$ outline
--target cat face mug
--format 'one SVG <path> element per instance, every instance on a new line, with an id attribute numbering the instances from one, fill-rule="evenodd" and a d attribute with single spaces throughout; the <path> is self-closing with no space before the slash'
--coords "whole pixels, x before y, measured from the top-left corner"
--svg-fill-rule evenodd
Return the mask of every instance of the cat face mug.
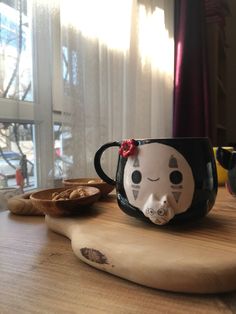
<path id="1" fill-rule="evenodd" d="M 217 192 L 217 177 L 216 166 L 212 146 L 207 138 L 172 138 L 166 139 L 162 139 L 133 139 L 107 143 L 101 146 L 95 154 L 94 163 L 97 174 L 106 182 L 116 186 L 117 201 L 120 208 L 127 214 L 138 218 L 142 218 L 158 225 L 164 225 L 171 222 L 194 220 L 205 215 L 210 211 L 214 204 Z M 106 175 L 101 166 L 101 158 L 104 151 L 113 146 L 119 147 L 119 155 L 115 181 Z"/>

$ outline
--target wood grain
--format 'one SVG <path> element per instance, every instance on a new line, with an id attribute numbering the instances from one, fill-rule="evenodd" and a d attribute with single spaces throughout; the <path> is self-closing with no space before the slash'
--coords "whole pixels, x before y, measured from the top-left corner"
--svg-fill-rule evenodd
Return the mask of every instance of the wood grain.
<path id="1" fill-rule="evenodd" d="M 73 313 L 94 314 L 105 313 L 120 314 L 124 313 L 135 314 L 148 314 L 165 313 L 169 314 L 190 313 L 229 314 L 236 313 L 236 293 L 204 295 L 194 295 L 161 291 L 144 287 L 97 270 L 76 258 L 71 249 L 70 241 L 65 237 L 48 230 L 43 217 L 17 216 L 6 211 L 0 213 L 0 314 L 15 313 L 19 314 L 36 313 Z M 226 203 L 230 205 L 224 198 L 224 193 L 219 193 L 222 198 L 218 203 L 220 207 Z"/>
<path id="2" fill-rule="evenodd" d="M 149 287 L 178 292 L 193 293 L 212 293 L 236 290 L 236 199 L 224 193 L 223 201 L 219 193 L 217 203 L 208 216 L 196 222 L 171 226 L 156 226 L 126 215 L 119 209 L 114 197 L 96 203 L 87 215 L 66 219 L 58 219 L 47 216 L 46 221 L 49 228 L 70 238 L 72 243 L 72 248 L 77 257 L 94 267 L 132 281 Z"/>

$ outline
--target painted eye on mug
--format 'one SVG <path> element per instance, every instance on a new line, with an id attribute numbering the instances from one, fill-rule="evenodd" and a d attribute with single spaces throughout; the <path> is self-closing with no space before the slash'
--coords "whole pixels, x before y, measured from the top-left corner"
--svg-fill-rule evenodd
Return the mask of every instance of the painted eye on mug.
<path id="1" fill-rule="evenodd" d="M 183 178 L 183 176 L 181 172 L 177 170 L 176 170 L 172 172 L 171 172 L 169 176 L 169 178 L 172 184 L 180 184 L 182 182 Z"/>
<path id="2" fill-rule="evenodd" d="M 152 208 L 148 208 L 147 210 L 147 214 L 150 216 L 152 216 L 156 213 L 155 212 Z"/>
<path id="3" fill-rule="evenodd" d="M 165 214 L 165 209 L 164 208 L 160 208 L 160 210 L 159 208 L 157 212 L 159 216 L 164 216 Z"/>
<path id="4" fill-rule="evenodd" d="M 141 182 L 142 178 L 141 172 L 137 170 L 135 170 L 132 174 L 132 180 L 134 184 L 139 184 Z"/>

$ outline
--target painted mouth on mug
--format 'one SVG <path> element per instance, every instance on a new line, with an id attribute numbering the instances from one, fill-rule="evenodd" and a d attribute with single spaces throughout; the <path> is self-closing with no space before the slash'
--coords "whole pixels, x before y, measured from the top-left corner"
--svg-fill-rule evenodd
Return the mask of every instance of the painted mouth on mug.
<path id="1" fill-rule="evenodd" d="M 154 223 L 159 225 L 163 225 L 169 222 L 169 220 L 162 218 L 161 219 L 157 218 L 156 218 L 154 222 Z"/>
<path id="2" fill-rule="evenodd" d="M 152 182 L 153 182 L 157 181 L 161 178 L 159 177 L 155 179 L 150 178 L 148 177 L 147 179 Z"/>

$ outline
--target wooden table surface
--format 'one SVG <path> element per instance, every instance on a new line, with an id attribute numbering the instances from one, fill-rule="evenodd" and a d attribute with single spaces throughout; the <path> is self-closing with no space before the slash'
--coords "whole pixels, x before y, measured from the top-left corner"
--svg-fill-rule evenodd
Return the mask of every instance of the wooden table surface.
<path id="1" fill-rule="evenodd" d="M 0 314 L 11 313 L 97 313 L 171 313 L 236 313 L 236 292 L 216 295 L 191 295 L 166 292 L 144 287 L 97 270 L 79 260 L 72 251 L 69 239 L 50 231 L 44 221 L 44 217 L 22 216 L 17 216 L 3 210 L 0 214 Z M 216 206 L 222 206 L 235 203 L 236 211 L 236 200 L 226 193 L 225 189 L 219 188 Z"/>

